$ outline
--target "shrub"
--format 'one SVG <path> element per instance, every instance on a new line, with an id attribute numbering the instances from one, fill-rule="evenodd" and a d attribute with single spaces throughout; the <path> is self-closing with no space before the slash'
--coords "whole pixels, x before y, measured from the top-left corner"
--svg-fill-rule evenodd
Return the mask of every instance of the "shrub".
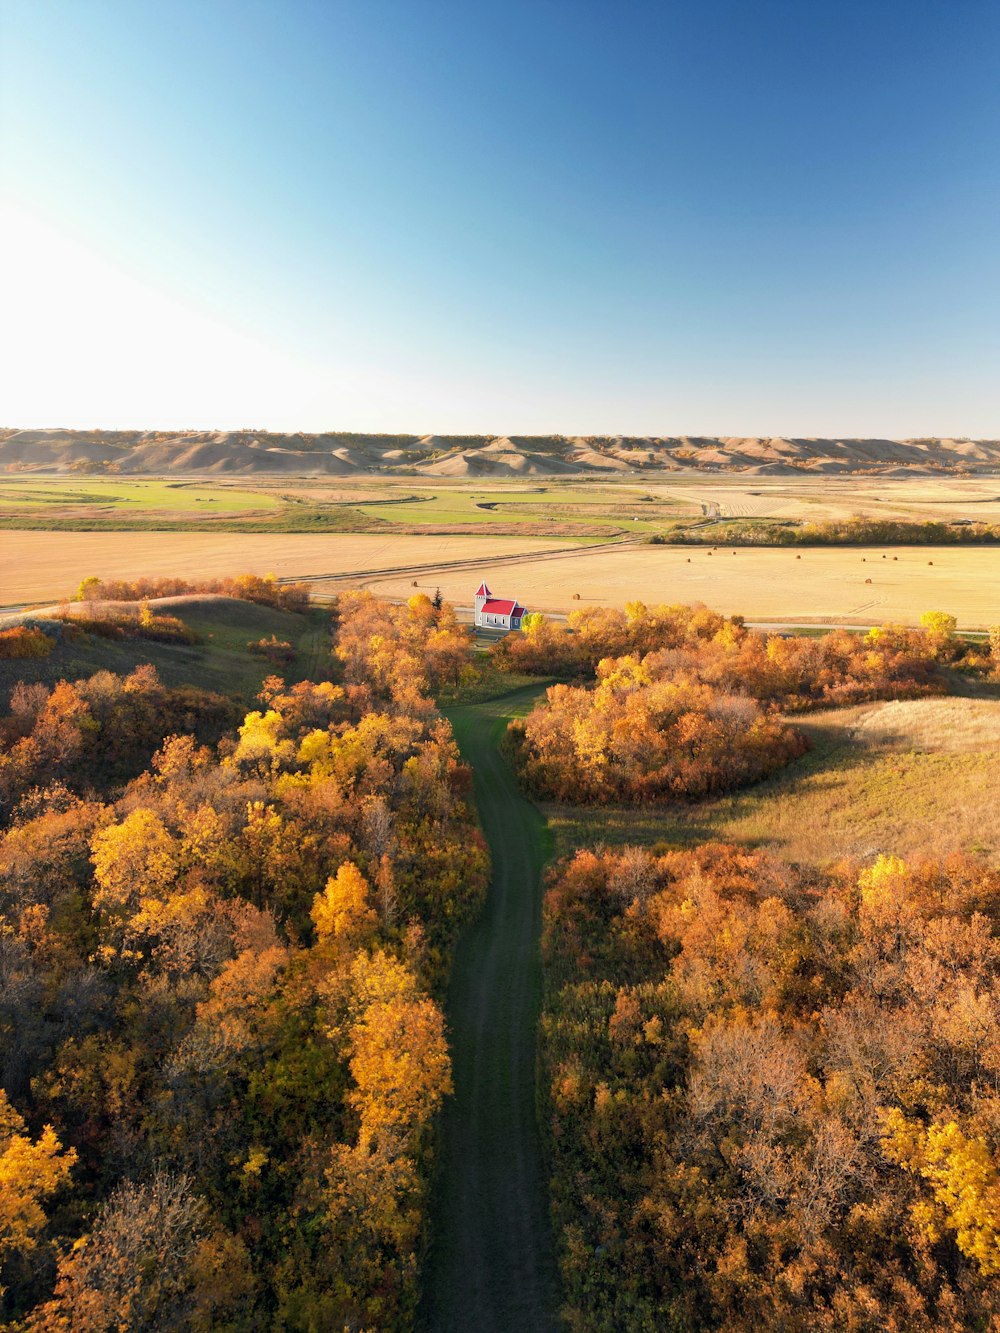
<path id="1" fill-rule="evenodd" d="M 984 1091 L 981 1072 L 999 1067 L 1000 1043 L 993 1007 L 1000 982 L 1000 873 L 968 857 L 910 866 L 888 854 L 859 872 L 848 865 L 802 875 L 763 852 L 710 844 L 657 856 L 641 850 L 581 853 L 552 872 L 544 906 L 545 1003 L 540 1023 L 540 1065 L 566 1326 L 572 1329 L 781 1329 L 791 1333 L 901 1328 L 926 1333 L 995 1328 L 1000 1314 L 997 1231 L 1000 1178 L 995 1092 Z"/>
<path id="2" fill-rule="evenodd" d="M 270 662 L 277 665 L 287 665 L 293 662 L 295 655 L 295 649 L 291 642 L 277 639 L 276 635 L 272 633 L 269 639 L 263 638 L 247 644 L 248 651 L 252 654 L 265 657 Z"/>
<path id="3" fill-rule="evenodd" d="M 47 657 L 54 649 L 56 640 L 36 627 L 20 625 L 4 630 L 0 630 L 0 660 L 35 659 Z"/>
<path id="4" fill-rule="evenodd" d="M 652 661 L 629 657 L 601 662 L 596 689 L 559 685 L 549 688 L 546 703 L 510 728 L 510 747 L 527 789 L 556 800 L 604 803 L 623 800 L 641 802 L 696 798 L 749 784 L 780 768 L 809 748 L 805 737 L 760 706 L 756 700 L 687 679 L 658 676 L 648 669 Z"/>
<path id="5" fill-rule="evenodd" d="M 101 578 L 91 575 L 81 582 L 75 595 L 75 601 L 145 601 L 150 599 L 197 593 L 213 593 L 293 612 L 303 612 L 309 607 L 309 588 L 305 583 L 281 585 L 274 574 L 265 575 L 243 574 L 228 578 L 192 581 L 176 578 L 139 579 L 131 581 Z"/>
<path id="6" fill-rule="evenodd" d="M 142 639 L 165 643 L 193 644 L 199 640 L 197 634 L 179 618 L 168 615 L 156 615 L 144 606 L 138 615 L 116 608 L 110 608 L 101 614 L 78 616 L 67 616 L 67 623 L 77 630 L 110 640 Z"/>

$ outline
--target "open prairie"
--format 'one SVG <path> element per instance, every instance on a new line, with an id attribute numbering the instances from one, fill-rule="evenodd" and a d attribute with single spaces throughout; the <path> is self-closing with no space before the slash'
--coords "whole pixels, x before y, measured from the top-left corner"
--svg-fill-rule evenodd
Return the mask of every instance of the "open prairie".
<path id="1" fill-rule="evenodd" d="M 868 624 L 886 622 L 915 623 L 926 609 L 944 609 L 957 616 L 962 629 L 979 629 L 1000 621 L 1000 551 L 996 547 L 896 548 L 692 548 L 634 543 L 587 545 L 554 538 L 356 534 L 144 533 L 59 532 L 0 532 L 0 606 L 67 597 L 87 574 L 126 578 L 148 576 L 219 577 L 244 571 L 310 581 L 319 594 L 361 586 L 391 597 L 407 597 L 415 586 L 432 594 L 437 587 L 460 607 L 469 606 L 475 583 L 484 576 L 497 591 L 519 596 L 529 607 L 562 614 L 580 606 L 619 605 L 636 598 L 652 603 L 701 601 L 725 613 L 774 622 Z"/>

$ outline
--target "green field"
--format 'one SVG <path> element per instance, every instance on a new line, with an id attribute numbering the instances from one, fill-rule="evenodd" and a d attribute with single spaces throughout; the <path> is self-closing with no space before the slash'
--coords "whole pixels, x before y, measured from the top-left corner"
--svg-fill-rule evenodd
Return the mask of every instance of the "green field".
<path id="1" fill-rule="evenodd" d="M 276 496 L 265 491 L 252 491 L 201 483 L 173 482 L 159 479 L 141 480 L 122 480 L 103 478 L 9 478 L 0 478 L 0 514 L 7 510 L 68 509 L 99 507 L 107 511 L 109 517 L 141 515 L 166 511 L 196 515 L 237 514 L 277 508 L 280 502 Z"/>
<path id="2" fill-rule="evenodd" d="M 364 503 L 355 506 L 360 514 L 388 522 L 420 524 L 462 524 L 505 525 L 551 521 L 555 523 L 583 522 L 597 524 L 612 530 L 625 526 L 638 532 L 660 531 L 673 524 L 665 512 L 676 508 L 671 502 L 660 498 L 653 502 L 643 499 L 649 493 L 637 487 L 604 486 L 589 484 L 565 485 L 528 482 L 507 487 L 453 486 L 426 489 L 426 493 L 408 500 Z M 655 511 L 655 517 L 644 517 L 644 509 Z"/>

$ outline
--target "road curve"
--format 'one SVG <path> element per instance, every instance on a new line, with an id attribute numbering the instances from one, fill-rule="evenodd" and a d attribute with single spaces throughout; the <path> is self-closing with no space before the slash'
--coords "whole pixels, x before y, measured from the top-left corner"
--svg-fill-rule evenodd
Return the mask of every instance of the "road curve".
<path id="1" fill-rule="evenodd" d="M 433 1209 L 434 1241 L 429 1259 L 422 1324 L 437 1333 L 543 1330 L 555 1328 L 556 1282 L 545 1173 L 536 1118 L 535 1084 L 537 1027 L 542 985 L 539 943 L 541 916 L 541 873 L 549 848 L 546 824 L 535 807 L 523 797 L 497 747 L 510 718 L 529 709 L 542 690 L 534 686 L 482 704 L 458 707 L 448 712 L 463 758 L 472 766 L 478 814 L 492 854 L 493 876 L 484 912 L 458 945 L 447 1007 L 452 1046 L 455 1092 L 444 1113 L 441 1171 Z"/>

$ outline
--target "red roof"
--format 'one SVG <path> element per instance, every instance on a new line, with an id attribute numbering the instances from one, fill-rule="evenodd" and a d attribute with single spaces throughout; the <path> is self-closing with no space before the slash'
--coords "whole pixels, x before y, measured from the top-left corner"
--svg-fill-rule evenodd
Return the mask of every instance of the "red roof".
<path id="1" fill-rule="evenodd" d="M 482 613 L 509 616 L 524 614 L 525 608 L 519 605 L 515 600 L 501 599 L 491 599 L 486 601 L 482 609 Z"/>
<path id="2" fill-rule="evenodd" d="M 487 585 L 484 580 L 475 594 L 476 597 L 483 597 L 490 598 L 492 595 Z"/>

